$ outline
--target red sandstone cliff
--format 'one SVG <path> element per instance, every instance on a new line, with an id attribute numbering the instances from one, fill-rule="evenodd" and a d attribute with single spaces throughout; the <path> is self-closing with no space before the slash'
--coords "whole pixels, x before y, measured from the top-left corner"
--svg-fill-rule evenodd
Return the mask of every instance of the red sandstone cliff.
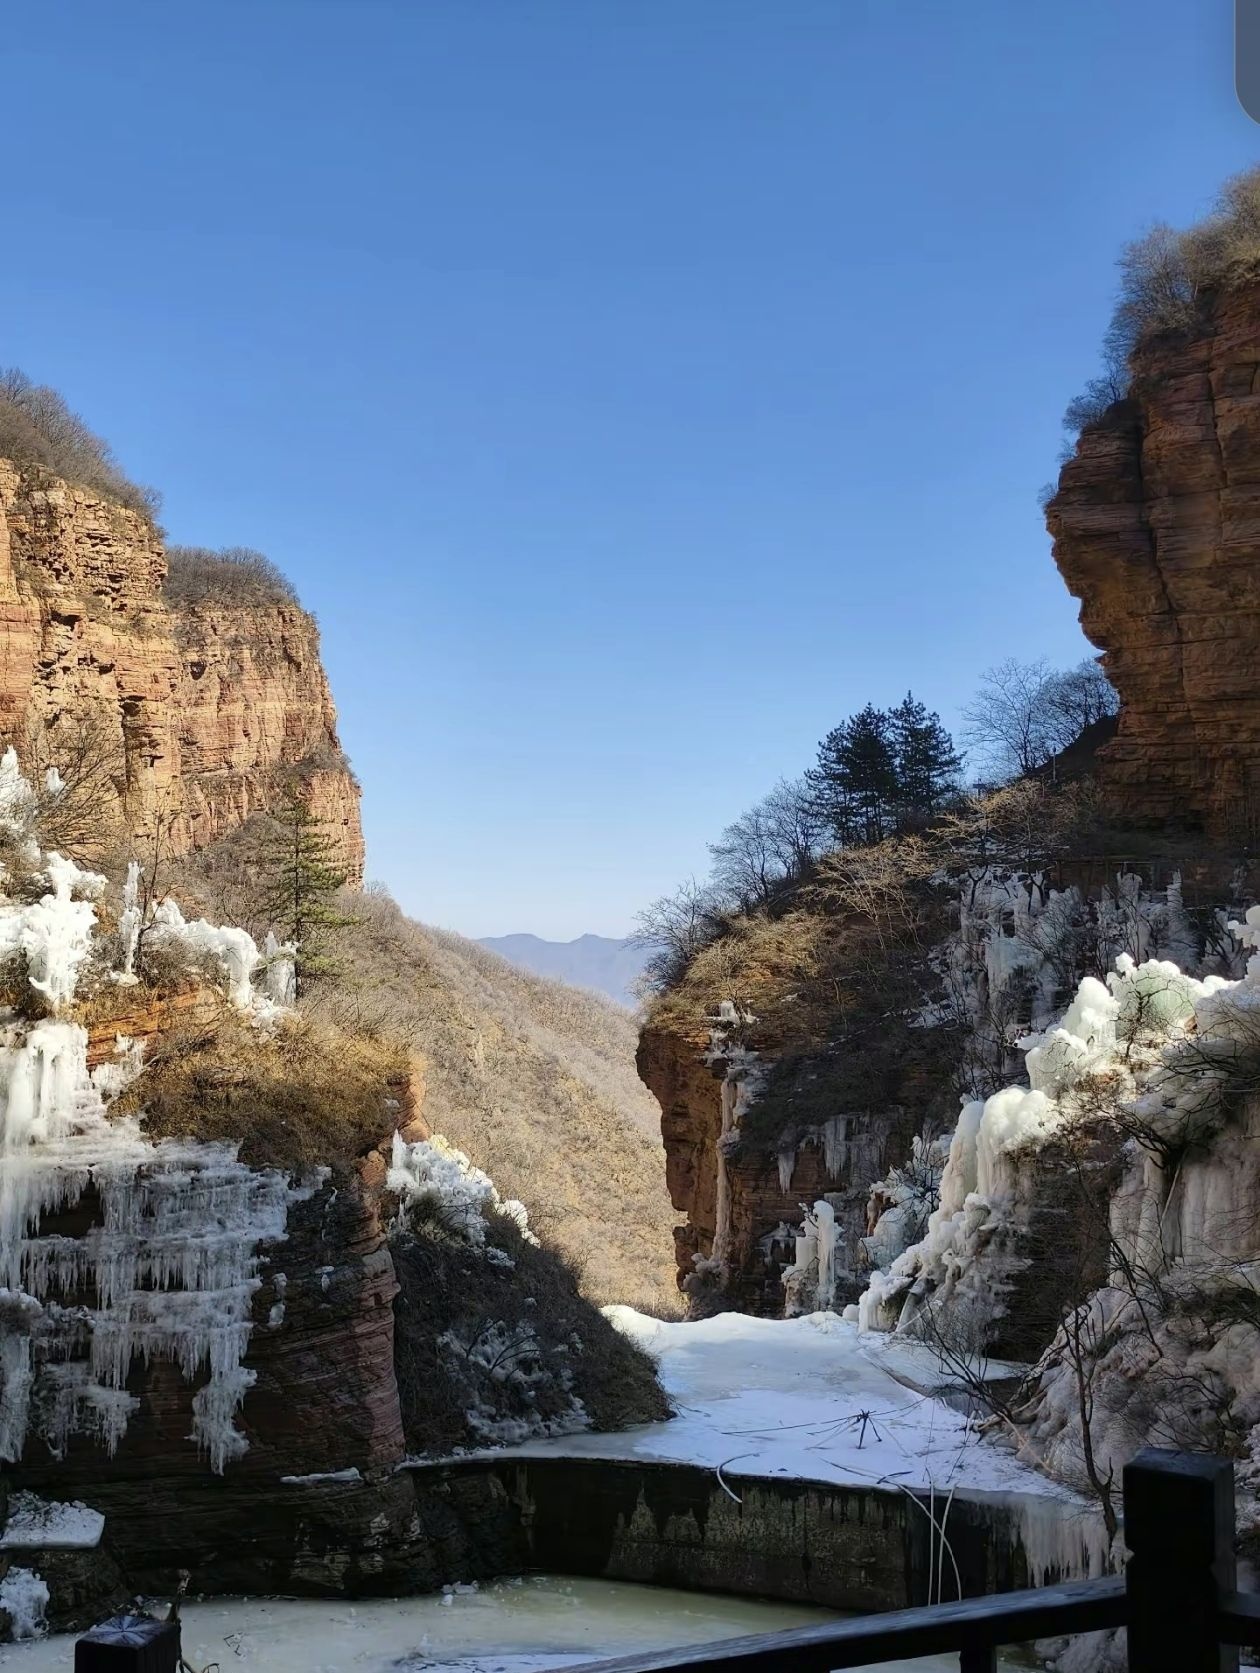
<path id="1" fill-rule="evenodd" d="M 775 1317 L 784 1312 L 783 1270 L 794 1262 L 794 1234 L 801 1227 L 803 1207 L 826 1197 L 835 1212 L 838 1235 L 838 1302 L 854 1301 L 866 1281 L 861 1239 L 866 1232 L 869 1188 L 908 1153 L 911 1137 L 937 1097 L 951 1106 L 948 1075 L 926 1073 L 909 1049 L 878 1102 L 852 1097 L 852 1062 L 862 1051 L 802 1027 L 806 1008 L 824 1026 L 828 1018 L 799 1003 L 789 971 L 768 979 L 745 968 L 731 978 L 751 1008 L 725 1047 L 720 1043 L 728 1031 L 689 981 L 652 1009 L 641 1031 L 637 1060 L 640 1075 L 659 1102 L 670 1200 L 682 1218 L 674 1230 L 677 1281 L 697 1313 L 717 1305 Z M 742 1096 L 736 1082 L 748 1075 Z"/>
<path id="2" fill-rule="evenodd" d="M 1219 834 L 1252 836 L 1260 823 L 1260 512 L 1260 282 L 1226 290 L 1204 309 L 1202 326 L 1192 332 L 1164 332 L 1139 347 L 1133 359 L 1132 395 L 1084 430 L 1046 511 L 1056 563 L 1080 605 L 1082 627 L 1104 653 L 1104 666 L 1122 698 L 1118 735 L 1100 756 L 1100 777 L 1124 812 L 1148 820 L 1198 823 Z"/>
<path id="3" fill-rule="evenodd" d="M 10 742 L 69 723 L 90 726 L 117 751 L 114 784 L 120 821 L 133 838 L 143 838 L 158 818 L 170 818 L 175 851 L 203 846 L 239 826 L 251 813 L 274 804 L 281 779 L 296 773 L 312 809 L 337 837 L 342 862 L 356 882 L 362 877 L 363 851 L 358 788 L 339 747 L 335 711 L 322 666 L 316 622 L 293 603 L 170 607 L 161 594 L 166 565 L 161 540 L 144 517 L 35 468 L 0 460 L 0 740 Z"/>

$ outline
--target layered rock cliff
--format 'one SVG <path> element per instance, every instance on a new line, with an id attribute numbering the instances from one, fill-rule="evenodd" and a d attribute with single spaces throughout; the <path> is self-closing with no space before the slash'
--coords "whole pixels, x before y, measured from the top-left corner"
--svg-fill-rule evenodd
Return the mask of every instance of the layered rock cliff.
<path id="1" fill-rule="evenodd" d="M 913 1134 L 932 1116 L 949 1120 L 956 1036 L 947 1029 L 917 1027 L 897 1012 L 899 999 L 917 1005 L 940 981 L 926 965 L 936 908 L 928 883 L 923 898 L 901 915 L 886 959 L 871 922 L 852 910 L 834 910 L 813 895 L 780 919 L 749 917 L 697 959 L 682 981 L 651 1005 L 638 1044 L 638 1070 L 660 1104 L 670 1200 L 684 1218 L 674 1229 L 677 1281 L 696 1312 L 725 1306 L 778 1317 L 785 1309 L 784 1271 L 792 1265 L 806 1210 L 823 1200 L 834 1225 L 834 1254 L 826 1304 L 854 1301 L 866 1280 L 861 1248 L 870 1186 L 908 1152 Z M 883 888 L 872 879 L 872 899 Z"/>
<path id="2" fill-rule="evenodd" d="M 1131 394 L 1085 428 L 1046 511 L 1056 563 L 1080 605 L 1082 627 L 1104 654 L 1104 666 L 1122 698 L 1118 734 L 1099 756 L 1100 779 L 1124 814 L 1150 821 L 1198 825 L 1219 836 L 1252 839 L 1260 825 L 1260 492 L 1260 283 L 1250 281 L 1223 289 L 1200 305 L 1194 327 L 1152 335 L 1133 354 Z"/>
<path id="3" fill-rule="evenodd" d="M 292 602 L 172 605 L 162 596 L 166 565 L 162 542 L 146 517 L 35 467 L 0 461 L 0 736 L 28 756 L 28 739 L 54 763 L 58 740 L 72 753 L 88 747 L 104 762 L 120 835 L 144 846 L 160 826 L 173 853 L 206 845 L 276 803 L 283 784 L 297 780 L 308 803 L 336 840 L 340 861 L 355 882 L 362 877 L 363 853 L 358 787 L 341 751 L 314 619 Z"/>
<path id="4" fill-rule="evenodd" d="M 406 1457 L 667 1415 L 649 1361 L 579 1294 L 575 1277 L 530 1233 L 525 1209 L 431 1130 L 424 1116 L 424 1067 L 401 1046 L 292 1011 L 284 948 L 262 957 L 246 931 L 187 921 L 169 898 L 150 910 L 68 860 L 32 849 L 12 753 L 1 761 L 0 817 L 14 858 L 0 896 L 5 1005 L 0 1021 L 0 1533 L 7 1537 L 5 1498 L 51 1507 L 79 1502 L 104 1521 L 104 1541 L 86 1571 L 63 1572 L 55 1553 L 35 1552 L 21 1570 L 27 1599 L 46 1586 L 50 1621 L 89 1619 L 118 1588 L 168 1590 L 183 1567 L 199 1589 L 301 1592 L 410 1591 L 494 1571 L 477 1529 L 480 1510 L 431 1493 L 398 1470 Z M 12 1560 L 0 1543 L 0 1581 Z"/>
<path id="5" fill-rule="evenodd" d="M 785 1309 L 783 1273 L 792 1263 L 804 1205 L 826 1197 L 837 1216 L 839 1249 L 835 1298 L 842 1304 L 856 1299 L 863 1283 L 859 1241 L 866 1230 L 869 1189 L 908 1145 L 913 1122 L 902 1105 L 836 1116 L 825 1095 L 808 1083 L 828 1070 L 827 1052 L 796 1058 L 780 1072 L 800 1083 L 799 1118 L 780 1133 L 740 1143 L 732 1119 L 749 1071 L 743 1049 L 728 1055 L 711 1047 L 706 1035 L 663 1021 L 644 1027 L 638 1057 L 641 1076 L 660 1102 L 670 1201 L 682 1218 L 673 1231 L 678 1286 L 699 1313 L 715 1305 L 777 1318 Z M 774 1068 L 776 1044 L 750 1033 L 765 1071 Z"/>

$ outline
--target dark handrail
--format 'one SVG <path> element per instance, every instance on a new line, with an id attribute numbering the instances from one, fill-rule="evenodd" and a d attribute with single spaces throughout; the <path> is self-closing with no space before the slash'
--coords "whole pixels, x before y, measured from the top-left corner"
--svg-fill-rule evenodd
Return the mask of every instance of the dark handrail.
<path id="1" fill-rule="evenodd" d="M 824 1673 L 928 1655 L 957 1653 L 961 1673 L 994 1673 L 997 1647 L 1032 1640 L 1127 1628 L 1129 1673 L 1237 1673 L 1237 1646 L 1260 1643 L 1260 1597 L 1236 1592 L 1234 1488 L 1232 1464 L 1225 1460 L 1150 1449 L 1138 1455 L 1123 1471 L 1124 1537 L 1130 1556 L 1123 1575 L 855 1618 L 824 1625 L 584 1664 L 570 1673 Z"/>
<path id="2" fill-rule="evenodd" d="M 1030 1641 L 1037 1638 L 1115 1629 L 1126 1623 L 1126 1585 L 1122 1575 L 865 1616 L 773 1634 L 757 1635 L 585 1664 L 569 1669 L 568 1673 L 702 1673 L 826 1673 L 871 1663 Z"/>

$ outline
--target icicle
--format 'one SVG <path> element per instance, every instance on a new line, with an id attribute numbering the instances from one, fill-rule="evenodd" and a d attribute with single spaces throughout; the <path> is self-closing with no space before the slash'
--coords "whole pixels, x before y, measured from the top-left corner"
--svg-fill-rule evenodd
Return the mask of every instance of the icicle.
<path id="1" fill-rule="evenodd" d="M 21 772 L 16 751 L 10 746 L 0 757 L 0 822 L 16 835 L 24 832 L 33 812 L 35 799 L 28 783 Z"/>
<path id="2" fill-rule="evenodd" d="M 264 983 L 267 997 L 279 1006 L 293 1006 L 296 995 L 296 945 L 291 942 L 280 943 L 272 930 L 268 931 L 264 948 Z"/>
<path id="3" fill-rule="evenodd" d="M 122 968 L 117 977 L 121 983 L 132 984 L 137 981 L 134 966 L 142 923 L 142 910 L 139 899 L 140 865 L 133 859 L 128 866 L 123 892 L 123 905 L 119 921 L 119 932 L 123 947 Z"/>
<path id="4" fill-rule="evenodd" d="M 838 1183 L 847 1164 L 848 1158 L 848 1118 L 843 1116 L 833 1116 L 824 1123 L 821 1130 L 822 1136 L 825 1168 L 830 1181 Z"/>
<path id="5" fill-rule="evenodd" d="M 834 1305 L 836 1278 L 836 1235 L 835 1214 L 831 1204 L 824 1200 L 815 1201 L 813 1212 L 817 1229 L 816 1233 L 818 1258 L 818 1292 L 817 1303 L 820 1310 L 828 1310 Z"/>

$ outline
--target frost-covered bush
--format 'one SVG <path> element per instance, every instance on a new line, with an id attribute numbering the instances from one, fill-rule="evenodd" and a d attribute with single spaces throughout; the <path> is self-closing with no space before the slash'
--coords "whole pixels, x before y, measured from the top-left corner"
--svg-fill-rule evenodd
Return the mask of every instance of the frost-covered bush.
<path id="1" fill-rule="evenodd" d="M 534 1241 L 524 1205 L 514 1199 L 503 1201 L 489 1176 L 471 1163 L 470 1158 L 439 1134 L 409 1145 L 395 1132 L 386 1186 L 398 1195 L 400 1203 L 398 1229 L 424 1224 L 435 1226 L 477 1248 L 486 1248 L 487 1219 L 496 1215 L 509 1219 L 526 1241 Z"/>
<path id="2" fill-rule="evenodd" d="M 491 1444 L 514 1444 L 537 1436 L 567 1434 L 591 1427 L 590 1417 L 573 1392 L 573 1354 L 583 1350 L 580 1338 L 556 1344 L 546 1353 L 532 1324 L 522 1321 L 510 1326 L 500 1319 L 446 1331 L 438 1339 L 438 1347 L 464 1393 L 466 1420 L 475 1439 Z"/>
<path id="3" fill-rule="evenodd" d="M 492 1214 L 483 1246 L 420 1229 L 396 1231 L 391 1247 L 401 1290 L 395 1302 L 395 1367 L 407 1445 L 413 1454 L 436 1454 L 585 1427 L 618 1428 L 668 1415 L 652 1361 L 581 1295 L 575 1274 L 555 1250 L 526 1241 L 510 1218 Z"/>

